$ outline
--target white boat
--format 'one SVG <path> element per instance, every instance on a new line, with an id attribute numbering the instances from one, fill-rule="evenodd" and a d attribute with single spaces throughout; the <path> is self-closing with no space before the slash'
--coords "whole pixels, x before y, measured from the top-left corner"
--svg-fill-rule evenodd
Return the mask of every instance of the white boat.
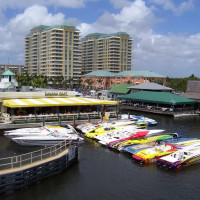
<path id="1" fill-rule="evenodd" d="M 73 133 L 77 134 L 76 130 L 70 125 L 65 126 L 67 127 L 53 126 L 47 126 L 35 128 L 27 128 L 17 129 L 9 131 L 6 131 L 4 135 L 10 139 L 14 138 L 15 137 L 34 136 L 41 136 L 48 135 L 53 133 L 57 135 L 62 135 L 75 134 Z"/>
<path id="2" fill-rule="evenodd" d="M 122 127 L 122 129 L 107 133 L 107 134 L 97 136 L 95 139 L 99 140 L 98 142 L 101 144 L 106 145 L 117 140 L 123 139 L 131 136 L 133 135 L 137 136 L 135 135 L 140 132 L 141 133 L 145 133 L 145 136 L 148 136 L 161 133 L 162 132 L 164 132 L 165 131 L 161 129 L 153 130 L 138 129 L 136 126 L 135 128 L 132 126 L 124 126 L 126 127 Z"/>
<path id="3" fill-rule="evenodd" d="M 196 143 L 189 145 L 183 148 L 182 149 L 171 154 L 158 159 L 157 161 L 158 165 L 163 165 L 161 166 L 167 167 L 173 169 L 178 169 L 192 164 L 199 163 L 200 161 L 200 142 L 196 142 Z"/>
<path id="4" fill-rule="evenodd" d="M 151 126 L 152 125 L 156 125 L 159 123 L 155 120 L 147 117 L 142 116 L 138 116 L 125 114 L 122 114 L 121 117 L 121 119 L 128 119 L 136 121 L 136 125 L 138 123 L 144 122 L 148 124 L 147 125 Z"/>
<path id="5" fill-rule="evenodd" d="M 135 121 L 131 120 L 115 120 L 111 121 L 101 122 L 93 124 L 89 124 L 89 125 L 82 128 L 81 131 L 85 134 L 98 127 L 101 126 L 105 128 L 108 127 L 113 127 L 124 126 L 129 125 L 133 124 L 131 125 L 135 124 Z"/>
<path id="6" fill-rule="evenodd" d="M 69 143 L 76 144 L 81 143 L 85 140 L 81 137 L 80 137 L 76 134 L 70 134 L 61 136 L 55 135 L 51 134 L 53 135 L 36 136 L 30 136 L 18 137 L 12 138 L 13 141 L 21 145 L 26 146 L 49 146 L 54 145 L 62 141 L 71 142 Z"/>

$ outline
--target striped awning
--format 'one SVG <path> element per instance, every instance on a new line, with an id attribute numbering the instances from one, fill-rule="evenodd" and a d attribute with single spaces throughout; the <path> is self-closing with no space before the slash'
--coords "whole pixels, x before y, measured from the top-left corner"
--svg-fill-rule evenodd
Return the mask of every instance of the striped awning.
<path id="1" fill-rule="evenodd" d="M 59 106 L 72 106 L 91 105 L 115 105 L 119 103 L 116 101 L 102 100 L 98 99 L 86 98 L 75 97 L 71 97 L 69 98 L 48 98 L 24 99 L 11 99 L 3 100 L 2 105 L 6 107 L 16 108 L 23 107 L 40 107 Z"/>

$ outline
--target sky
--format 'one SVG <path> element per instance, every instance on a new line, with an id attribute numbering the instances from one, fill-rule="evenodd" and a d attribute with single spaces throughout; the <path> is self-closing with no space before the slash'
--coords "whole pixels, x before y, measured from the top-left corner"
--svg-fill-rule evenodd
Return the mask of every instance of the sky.
<path id="1" fill-rule="evenodd" d="M 193 74 L 200 78 L 200 0 L 0 0 L 0 64 L 15 64 L 24 65 L 24 37 L 28 34 L 32 28 L 38 25 L 48 25 L 71 24 L 77 27 L 80 31 L 81 37 L 94 32 L 104 33 L 127 32 L 133 40 L 132 55 L 132 70 L 149 70 L 169 77 L 178 78 L 187 77 Z"/>

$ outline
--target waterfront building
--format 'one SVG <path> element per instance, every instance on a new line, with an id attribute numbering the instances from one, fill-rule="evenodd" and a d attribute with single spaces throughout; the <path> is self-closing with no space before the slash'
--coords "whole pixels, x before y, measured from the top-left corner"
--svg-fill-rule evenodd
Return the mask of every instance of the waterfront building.
<path id="1" fill-rule="evenodd" d="M 115 106 L 117 110 L 118 101 L 103 100 L 97 99 L 76 97 L 77 92 L 73 91 L 53 90 L 49 91 L 15 92 L 0 92 L 0 101 L 1 113 L 0 117 L 2 122 L 13 123 L 32 123 L 41 122 L 44 120 L 48 122 L 56 121 L 59 122 L 60 120 L 64 121 L 77 119 L 80 118 L 84 119 L 88 119 L 88 116 L 96 118 L 100 117 L 99 111 L 101 110 L 101 106 Z M 112 110 L 108 110 L 108 114 L 116 116 L 116 111 Z"/>
<path id="2" fill-rule="evenodd" d="M 4 64 L 0 64 L 0 75 L 5 72 L 8 71 L 8 70 L 13 72 L 13 73 L 22 75 L 24 72 L 24 65 L 16 65 Z"/>
<path id="3" fill-rule="evenodd" d="M 118 99 L 122 100 L 121 103 L 120 107 L 121 109 L 132 110 L 162 114 L 175 116 L 188 115 L 194 115 L 196 114 L 197 102 L 194 100 L 190 99 L 174 94 L 170 92 L 166 92 L 146 91 L 140 91 L 136 92 L 125 95 L 118 97 Z"/>
<path id="4" fill-rule="evenodd" d="M 79 35 L 80 31 L 75 27 L 70 25 L 66 25 L 46 26 L 41 25 L 31 29 L 29 34 L 25 38 L 25 69 L 27 69 L 28 73 L 38 75 L 43 75 L 51 77 L 54 76 L 63 76 L 65 80 L 72 78 L 76 79 L 80 78 L 81 72 L 81 59 L 80 42 Z"/>
<path id="5" fill-rule="evenodd" d="M 127 88 L 131 89 L 131 94 L 132 92 L 141 91 L 150 91 L 165 92 L 172 92 L 173 90 L 173 89 L 156 83 L 152 83 L 148 82 L 150 83 L 143 83 L 135 85 L 129 87 Z"/>
<path id="6" fill-rule="evenodd" d="M 194 99 L 195 100 L 199 102 L 200 102 L 200 81 L 198 80 L 188 80 L 187 87 L 187 89 L 185 93 L 181 93 L 181 96 L 188 98 Z"/>
<path id="7" fill-rule="evenodd" d="M 101 89 L 109 89 L 115 85 L 116 84 L 134 84 L 134 85 L 142 83 L 158 82 L 163 84 L 164 86 L 166 83 L 166 77 L 157 73 L 156 73 L 149 71 L 125 71 L 118 73 L 114 73 L 100 70 L 98 71 L 94 71 L 86 74 L 82 76 L 82 83 L 85 87 L 89 87 Z"/>
<path id="8" fill-rule="evenodd" d="M 133 86 L 133 84 L 115 84 L 111 89 L 110 88 L 109 95 L 112 99 L 117 100 L 118 97 L 123 95 L 128 94 L 131 92 L 131 86 Z"/>
<path id="9" fill-rule="evenodd" d="M 18 84 L 15 78 L 15 73 L 12 72 L 8 70 L 9 71 L 7 71 L 2 74 L 1 75 L 0 90 L 7 90 L 11 89 L 11 90 L 16 88 L 18 85 Z"/>
<path id="10" fill-rule="evenodd" d="M 127 70 L 131 70 L 131 66 L 132 40 L 130 36 L 126 33 L 124 32 L 119 32 L 111 34 L 93 33 L 88 35 L 83 38 L 82 43 L 82 73 L 85 74 L 94 71 L 99 70 L 103 70 L 115 73 L 118 73 Z"/>

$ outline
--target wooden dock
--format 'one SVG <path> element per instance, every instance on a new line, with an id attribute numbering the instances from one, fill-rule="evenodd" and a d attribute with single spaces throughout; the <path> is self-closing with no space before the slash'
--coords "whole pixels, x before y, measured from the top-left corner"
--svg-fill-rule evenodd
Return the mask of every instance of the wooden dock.
<path id="1" fill-rule="evenodd" d="M 52 176 L 61 172 L 73 164 L 73 163 L 78 161 L 78 147 L 75 145 L 71 145 L 65 141 L 64 141 L 56 145 L 36 151 L 12 157 L 4 158 L 0 159 L 0 193 L 8 193 L 18 189 L 22 189 L 27 187 L 32 184 L 36 183 L 50 176 Z"/>

